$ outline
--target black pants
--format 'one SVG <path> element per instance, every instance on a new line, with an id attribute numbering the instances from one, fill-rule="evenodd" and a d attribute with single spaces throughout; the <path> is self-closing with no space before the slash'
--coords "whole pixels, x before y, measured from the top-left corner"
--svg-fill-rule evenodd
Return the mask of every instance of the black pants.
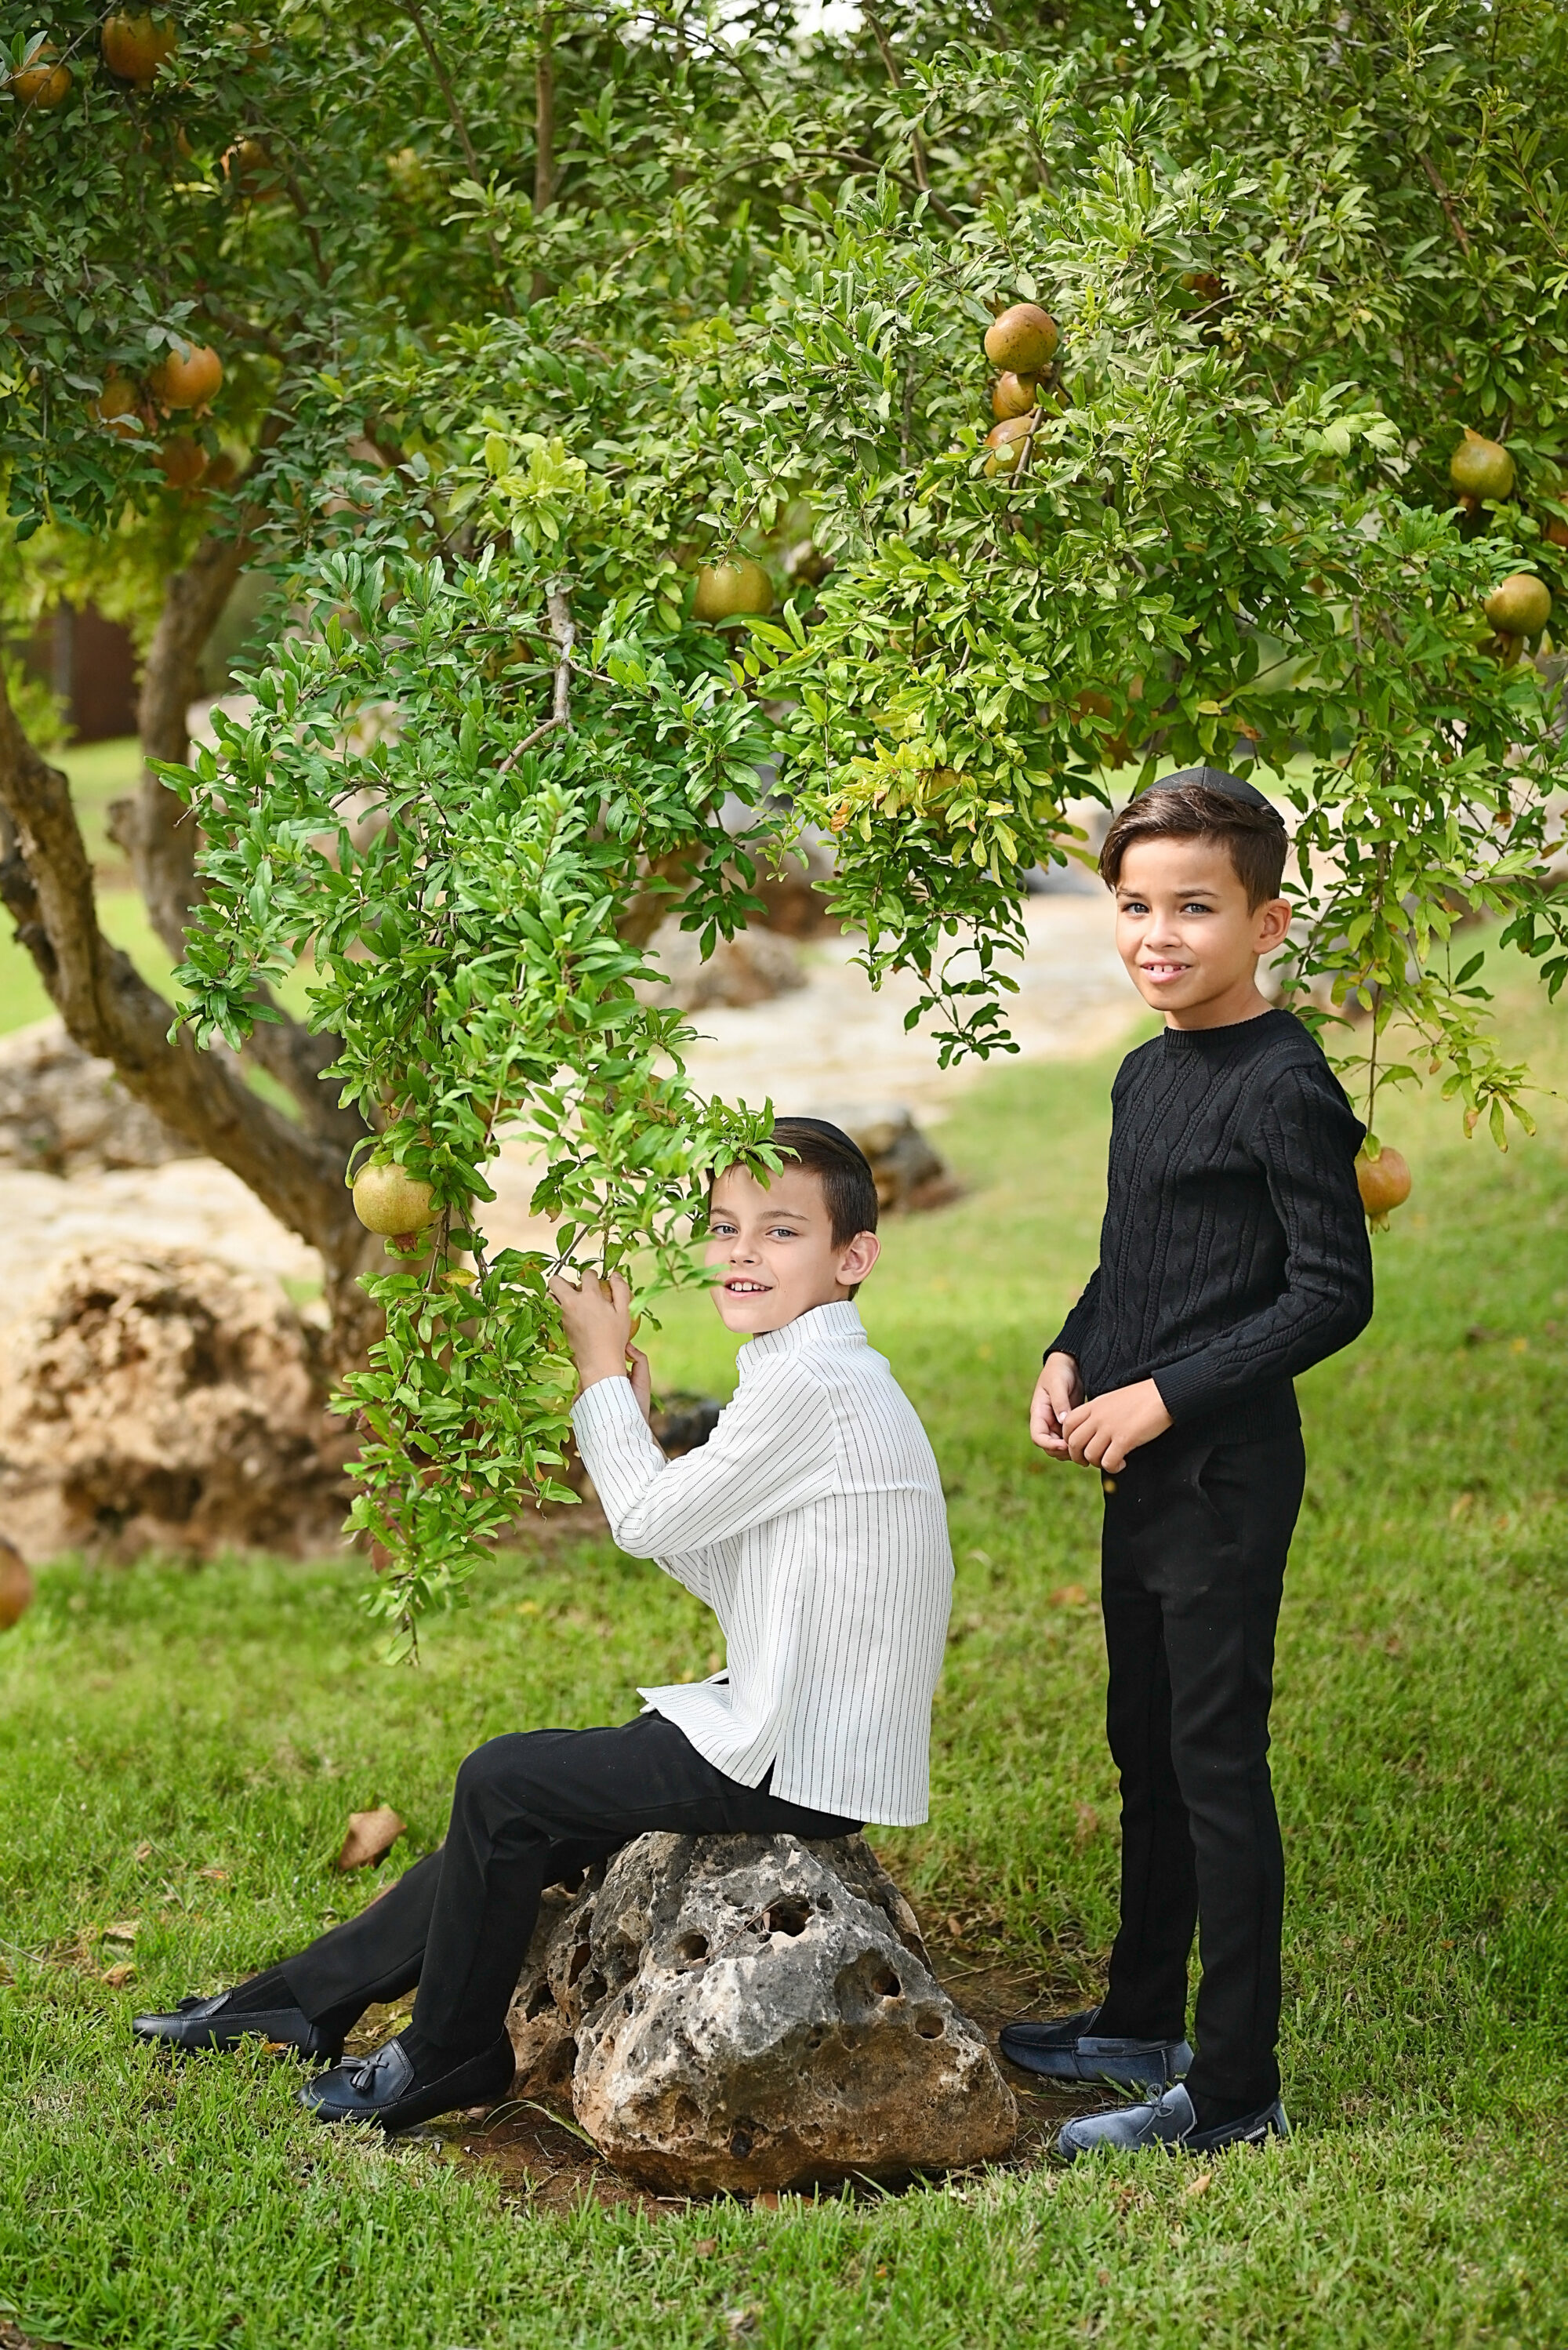
<path id="1" fill-rule="evenodd" d="M 1103 1605 L 1109 1663 L 1107 1732 L 1122 1786 L 1122 1910 L 1099 2031 L 1173 2039 L 1184 2036 L 1189 1954 L 1197 1921 L 1202 1972 L 1196 2012 L 1197 2054 L 1188 2085 L 1193 2094 L 1258 2107 L 1276 2097 L 1283 1861 L 1268 1761 L 1274 1639 L 1285 1562 L 1303 1493 L 1304 1461 L 1300 1430 L 1254 1442 L 1213 1444 L 1179 1429 L 1134 1453 L 1116 1478 L 1104 1480 Z"/>
<path id="2" fill-rule="evenodd" d="M 572 1880 L 585 1866 L 646 1832 L 792 1834 L 818 1840 L 851 1834 L 860 1824 L 794 1804 L 727 1778 L 700 1755 L 678 1727 L 654 1713 L 620 1727 L 584 1731 L 550 1730 L 498 1736 L 470 1754 L 459 1769 L 445 1845 L 410 1869 L 383 1897 L 283 1964 L 282 1971 L 299 2007 L 313 2022 L 400 1996 L 419 1985 L 413 2024 L 421 2038 L 462 2054 L 477 2053 L 499 2035 L 520 1974 L 545 1884 Z"/>

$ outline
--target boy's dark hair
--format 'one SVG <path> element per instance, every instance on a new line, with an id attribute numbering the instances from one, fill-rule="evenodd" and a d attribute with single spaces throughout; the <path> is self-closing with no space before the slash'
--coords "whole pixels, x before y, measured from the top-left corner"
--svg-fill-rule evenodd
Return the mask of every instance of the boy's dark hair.
<path id="1" fill-rule="evenodd" d="M 861 1232 L 877 1231 L 878 1202 L 874 1175 L 866 1155 L 848 1135 L 829 1122 L 808 1117 L 777 1118 L 770 1139 L 784 1155 L 819 1179 L 829 1215 L 834 1247 L 844 1247 Z"/>
<path id="2" fill-rule="evenodd" d="M 1288 843 L 1283 819 L 1263 795 L 1243 780 L 1220 770 L 1199 766 L 1158 780 L 1124 806 L 1109 827 L 1097 862 L 1106 887 L 1116 889 L 1126 852 L 1136 842 L 1160 837 L 1215 838 L 1222 841 L 1252 909 L 1279 896 Z"/>

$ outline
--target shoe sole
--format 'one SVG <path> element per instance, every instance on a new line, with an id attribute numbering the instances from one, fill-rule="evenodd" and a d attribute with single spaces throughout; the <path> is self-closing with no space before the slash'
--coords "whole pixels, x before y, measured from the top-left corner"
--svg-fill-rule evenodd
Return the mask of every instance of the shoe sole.
<path id="1" fill-rule="evenodd" d="M 304 2048 L 293 2041 L 254 2032 L 229 2034 L 212 2034 L 201 2039 L 191 2039 L 176 2034 L 136 2030 L 133 2025 L 133 2036 L 143 2045 L 165 2049 L 179 2054 L 224 2054 L 236 2052 L 250 2043 L 298 2054 L 305 2062 L 333 2066 L 341 2061 L 343 2051 L 340 2045 L 336 2051 Z"/>
<path id="2" fill-rule="evenodd" d="M 1004 2049 L 1002 2053 L 1008 2063 L 1038 2077 L 1082 2086 L 1098 2086 L 1108 2083 L 1120 2086 L 1156 2088 L 1162 2091 L 1182 2077 L 1167 2067 L 1141 2066 L 1134 2060 L 1106 2061 L 1094 2065 L 1065 2054 L 1060 2058 L 1013 2055 Z"/>

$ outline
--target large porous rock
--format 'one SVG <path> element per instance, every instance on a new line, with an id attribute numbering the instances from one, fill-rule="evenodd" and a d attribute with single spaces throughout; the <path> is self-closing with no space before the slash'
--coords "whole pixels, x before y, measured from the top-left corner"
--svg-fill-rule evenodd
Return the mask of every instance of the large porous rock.
<path id="1" fill-rule="evenodd" d="M 327 1415 L 311 1336 L 281 1291 L 192 1252 L 99 1247 L 62 1258 L 23 1317 L 0 1334 L 0 1522 L 29 1557 L 84 1545 L 123 1558 L 150 1546 L 199 1556 L 236 1544 L 298 1552 L 337 1541 L 348 1497 L 343 1466 L 353 1440 L 346 1424 Z"/>
<path id="2" fill-rule="evenodd" d="M 817 1108 L 814 1114 L 836 1125 L 856 1142 L 870 1163 L 882 1211 L 918 1211 L 946 1205 L 962 1196 L 962 1187 L 906 1106 L 899 1104 L 838 1103 Z"/>
<path id="3" fill-rule="evenodd" d="M 569 2054 L 573 2110 L 608 2160 L 641 2183 L 665 2192 L 741 2192 L 960 2167 L 1004 2156 L 1017 2131 L 1017 2108 L 980 2031 L 955 2009 L 931 1971 L 912 1911 L 859 1836 L 812 1845 L 790 1836 L 686 1836 L 654 1833 L 628 1846 L 536 1937 L 514 2010 L 514 2043 L 535 2090 L 564 2079 Z"/>
<path id="4" fill-rule="evenodd" d="M 125 1090 L 109 1062 L 88 1055 L 68 1035 L 61 1020 L 52 1017 L 0 1039 L 0 1165 L 60 1176 L 110 1170 L 151 1167 L 195 1155 L 193 1147 Z"/>

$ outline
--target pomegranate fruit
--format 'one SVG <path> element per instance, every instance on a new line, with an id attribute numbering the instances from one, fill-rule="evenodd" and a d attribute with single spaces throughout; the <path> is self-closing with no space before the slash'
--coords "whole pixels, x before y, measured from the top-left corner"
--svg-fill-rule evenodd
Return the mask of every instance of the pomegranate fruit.
<path id="1" fill-rule="evenodd" d="M 1451 484 L 1464 497 L 1493 501 L 1505 500 L 1514 488 L 1515 463 L 1505 447 L 1466 428 L 1461 444 L 1452 456 L 1449 468 Z"/>
<path id="2" fill-rule="evenodd" d="M 1058 344 L 1058 328 L 1050 315 L 1034 303 L 1021 303 L 1003 311 L 986 332 L 984 341 L 985 356 L 999 369 L 1023 375 L 1035 375 L 1050 364 Z"/>
<path id="3" fill-rule="evenodd" d="M 1357 1184 L 1364 1209 L 1375 1229 L 1386 1229 L 1389 1211 L 1404 1203 L 1410 1195 L 1412 1182 L 1409 1166 L 1400 1152 L 1385 1145 L 1376 1158 L 1359 1154 L 1355 1164 Z"/>
<path id="4" fill-rule="evenodd" d="M 145 12 L 114 11 L 104 20 L 100 36 L 101 53 L 110 73 L 144 89 L 151 87 L 161 66 L 174 55 L 178 41 L 177 28 L 171 18 Z"/>
<path id="5" fill-rule="evenodd" d="M 1035 379 L 1009 371 L 1000 375 L 992 388 L 992 401 L 993 414 L 1000 421 L 1029 414 L 1038 405 L 1039 392 Z"/>
<path id="6" fill-rule="evenodd" d="M 413 1235 L 428 1228 L 437 1215 L 431 1185 L 410 1175 L 395 1162 L 372 1161 L 360 1170 L 352 1186 L 354 1212 L 367 1230 L 387 1237 Z"/>
<path id="7" fill-rule="evenodd" d="M 692 610 L 698 620 L 713 623 L 742 616 L 767 614 L 773 608 L 773 586 L 763 565 L 746 557 L 736 563 L 700 567 Z"/>
<path id="8" fill-rule="evenodd" d="M 222 386 L 224 372 L 220 356 L 210 345 L 179 343 L 172 345 L 149 376 L 150 387 L 160 404 L 167 410 L 202 407 L 209 403 Z"/>
<path id="9" fill-rule="evenodd" d="M 1487 619 L 1499 634 L 1529 638 L 1539 633 L 1546 625 L 1552 612 L 1552 595 L 1545 583 L 1532 574 L 1520 572 L 1511 575 L 1486 598 L 1483 608 Z"/>
<path id="10" fill-rule="evenodd" d="M 19 107 L 48 111 L 64 102 L 73 86 L 73 77 L 67 66 L 57 62 L 57 51 L 53 44 L 44 41 L 8 77 L 7 87 Z"/>

